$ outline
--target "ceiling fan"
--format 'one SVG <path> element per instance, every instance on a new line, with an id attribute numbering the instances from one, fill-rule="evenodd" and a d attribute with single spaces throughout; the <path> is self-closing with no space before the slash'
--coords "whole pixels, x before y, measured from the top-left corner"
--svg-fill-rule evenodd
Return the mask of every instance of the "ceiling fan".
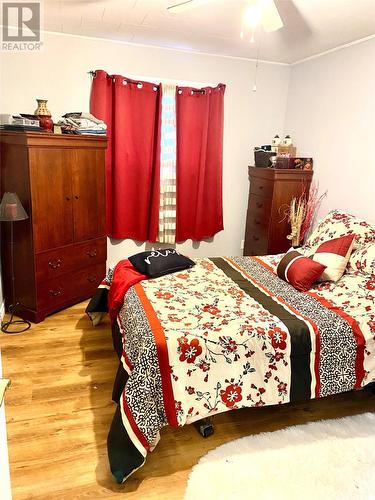
<path id="1" fill-rule="evenodd" d="M 282 19 L 276 6 L 273 0 L 246 0 L 242 20 L 241 38 L 244 38 L 246 31 L 250 30 L 251 36 L 251 41 L 254 42 L 254 31 L 259 26 L 263 27 L 264 31 L 269 32 L 276 31 L 284 26 Z M 212 3 L 216 0 L 175 0 L 175 2 L 167 7 L 168 12 L 177 13 L 192 9 L 208 3 Z"/>

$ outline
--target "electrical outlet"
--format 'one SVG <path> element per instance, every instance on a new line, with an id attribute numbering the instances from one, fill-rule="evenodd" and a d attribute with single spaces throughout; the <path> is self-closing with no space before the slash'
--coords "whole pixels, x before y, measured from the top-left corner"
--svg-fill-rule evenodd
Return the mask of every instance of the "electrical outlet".
<path id="1" fill-rule="evenodd" d="M 241 240 L 241 244 L 240 249 L 243 250 L 244 248 L 244 240 Z"/>

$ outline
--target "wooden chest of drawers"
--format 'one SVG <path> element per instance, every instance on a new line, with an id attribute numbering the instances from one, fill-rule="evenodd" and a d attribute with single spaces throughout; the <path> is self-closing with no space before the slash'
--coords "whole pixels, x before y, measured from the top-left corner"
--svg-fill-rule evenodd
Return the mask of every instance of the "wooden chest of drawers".
<path id="1" fill-rule="evenodd" d="M 244 255 L 260 255 L 275 254 L 284 252 L 291 246 L 287 236 L 290 232 L 290 226 L 285 213 L 293 197 L 298 197 L 304 190 L 308 192 L 313 175 L 313 171 L 308 171 L 249 167 L 249 175 L 250 185 L 246 225 Z"/>
<path id="2" fill-rule="evenodd" d="M 105 195 L 105 159 L 106 139 L 102 137 L 86 136 L 70 136 L 36 133 L 1 132 L 1 192 L 9 191 L 17 193 L 29 217 L 25 220 L 14 223 L 15 298 L 20 304 L 15 311 L 17 315 L 35 322 L 41 322 L 46 315 L 90 297 L 102 280 L 106 270 Z M 10 265 L 9 260 L 9 227 L 7 223 L 2 223 L 2 268 L 6 306 L 12 302 Z"/>

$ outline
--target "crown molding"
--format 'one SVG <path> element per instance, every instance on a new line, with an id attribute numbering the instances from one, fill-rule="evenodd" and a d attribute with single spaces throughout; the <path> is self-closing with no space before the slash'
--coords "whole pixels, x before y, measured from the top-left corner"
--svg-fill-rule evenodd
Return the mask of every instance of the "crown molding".
<path id="1" fill-rule="evenodd" d="M 319 58 L 337 51 L 339 51 L 352 46 L 366 42 L 370 40 L 375 39 L 375 34 L 362 38 L 345 44 L 343 44 L 338 46 L 311 56 L 298 60 L 289 64 L 292 66 L 297 65 L 314 59 Z"/>
<path id="2" fill-rule="evenodd" d="M 165 47 L 157 45 L 138 43 L 113 39 L 100 37 L 94 37 L 85 35 L 81 35 L 44 30 L 43 33 L 59 36 L 85 39 L 118 44 L 131 46 L 135 47 L 139 47 L 177 52 L 188 54 L 222 58 L 246 61 L 251 62 L 257 62 L 257 58 L 248 58 L 240 56 L 236 56 L 198 51 L 193 49 L 188 49 L 169 47 Z M 286 62 L 282 62 L 259 59 L 258 63 L 286 66 L 290 66 L 290 63 Z"/>
<path id="3" fill-rule="evenodd" d="M 186 49 L 175 47 L 167 47 L 156 45 L 132 42 L 108 38 L 59 32 L 57 31 L 41 30 L 41 32 L 50 35 L 75 38 L 98 41 L 123 45 L 153 49 L 177 52 L 187 54 L 221 58 L 228 59 L 251 62 L 257 63 L 256 58 L 213 53 L 195 50 L 196 49 Z M 316 59 L 340 50 L 375 39 L 375 33 L 366 37 L 361 38 L 318 53 L 292 62 L 282 62 L 263 59 L 258 60 L 259 63 L 266 64 L 284 66 L 295 66 L 311 60 Z M 0 23 L 0 28 L 3 26 Z"/>

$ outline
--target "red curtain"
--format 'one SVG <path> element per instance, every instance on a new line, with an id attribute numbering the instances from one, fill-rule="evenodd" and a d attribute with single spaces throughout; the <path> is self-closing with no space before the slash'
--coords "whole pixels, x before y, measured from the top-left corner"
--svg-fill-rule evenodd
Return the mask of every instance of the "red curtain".
<path id="1" fill-rule="evenodd" d="M 195 89 L 187 87 L 177 87 L 176 92 L 176 112 L 177 146 L 176 169 L 177 198 L 176 241 L 183 241 L 187 239 L 200 240 L 210 237 L 223 229 L 222 198 L 222 161 L 224 101 L 225 85 L 220 84 L 214 88 Z"/>
<path id="2" fill-rule="evenodd" d="M 143 241 L 156 241 L 158 230 L 159 206 L 161 105 L 162 95 L 161 85 L 134 81 L 119 75 L 108 75 L 105 71 L 97 70 L 93 79 L 90 102 L 90 113 L 107 123 L 109 140 L 106 157 L 107 232 L 109 236 L 118 239 L 128 238 Z"/>

